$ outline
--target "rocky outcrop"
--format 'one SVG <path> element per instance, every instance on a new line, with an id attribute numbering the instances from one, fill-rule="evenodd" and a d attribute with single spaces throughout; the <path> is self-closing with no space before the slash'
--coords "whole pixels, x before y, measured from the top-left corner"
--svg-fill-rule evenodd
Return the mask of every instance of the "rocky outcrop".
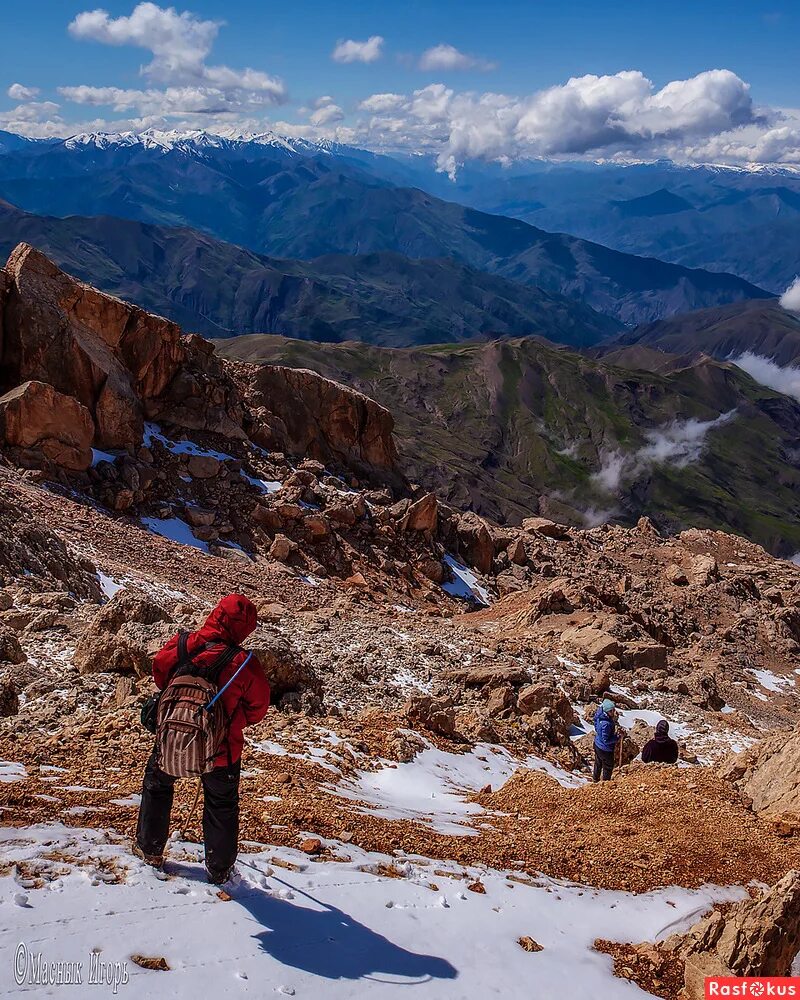
<path id="1" fill-rule="evenodd" d="M 777 816 L 786 815 L 794 817 L 800 822 L 800 727 L 789 734 L 780 733 L 760 742 L 731 758 L 721 766 L 720 773 L 722 777 L 732 782 L 751 803 L 756 812 Z"/>
<path id="2" fill-rule="evenodd" d="M 167 616 L 164 610 L 144 595 L 134 591 L 120 590 L 96 614 L 76 644 L 73 663 L 81 674 L 109 672 L 145 677 L 150 675 L 152 657 L 175 632 L 175 627 L 167 621 Z"/>
<path id="3" fill-rule="evenodd" d="M 20 244 L 10 255 L 3 276 L 4 293 L 0 299 L 2 321 L 0 389 L 9 390 L 27 382 L 41 382 L 85 407 L 93 422 L 93 442 L 102 449 L 140 446 L 145 418 L 161 419 L 190 428 L 203 429 L 233 437 L 242 437 L 240 408 L 234 388 L 213 356 L 213 348 L 197 337 L 184 337 L 175 324 L 101 292 L 63 272 L 43 254 L 26 244 Z M 57 464 L 62 455 L 48 455 Z"/>
<path id="4" fill-rule="evenodd" d="M 480 573 L 487 574 L 491 572 L 493 566 L 495 550 L 495 544 L 487 522 L 471 510 L 458 517 L 457 522 L 457 527 L 460 549 L 468 563 L 476 568 Z"/>
<path id="5" fill-rule="evenodd" d="M 78 597 L 99 600 L 100 592 L 96 569 L 88 559 L 67 548 L 63 540 L 56 535 L 50 526 L 20 503 L 18 497 L 3 495 L 10 473 L 0 468 L 0 585 L 27 576 L 36 576 L 50 591 L 60 587 Z"/>
<path id="6" fill-rule="evenodd" d="M 78 471 L 88 468 L 92 459 L 91 446 L 95 431 L 94 422 L 88 409 L 73 397 L 60 392 L 51 385 L 36 381 L 28 381 L 8 392 L 0 398 L 0 440 L 8 447 L 25 450 L 32 449 L 41 451 L 47 459 L 66 469 Z"/>
<path id="7" fill-rule="evenodd" d="M 260 632 L 248 641 L 248 646 L 259 659 L 264 669 L 270 684 L 272 701 L 283 708 L 302 709 L 307 712 L 315 712 L 320 709 L 322 702 L 322 687 L 320 679 L 310 663 L 293 651 L 287 643 L 275 636 Z"/>
<path id="8" fill-rule="evenodd" d="M 292 453 L 309 456 L 323 463 L 348 468 L 369 479 L 400 484 L 403 480 L 398 467 L 398 458 L 393 435 L 394 420 L 388 410 L 359 392 L 309 370 L 266 365 L 253 369 L 251 402 L 254 410 L 249 427 L 250 437 L 268 447 L 279 446 Z"/>
<path id="9" fill-rule="evenodd" d="M 663 946 L 665 951 L 674 953 L 685 960 L 685 993 L 687 1000 L 701 1000 L 705 996 L 704 981 L 708 975 L 746 977 L 787 976 L 800 946 L 800 871 L 791 871 L 760 898 L 744 900 L 725 913 L 715 910 L 690 929 L 687 934 L 673 936 Z"/>

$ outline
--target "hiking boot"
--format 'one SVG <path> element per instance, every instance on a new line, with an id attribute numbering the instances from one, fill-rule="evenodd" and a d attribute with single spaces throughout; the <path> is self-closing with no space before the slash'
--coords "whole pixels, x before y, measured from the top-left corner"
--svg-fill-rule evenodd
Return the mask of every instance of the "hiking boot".
<path id="1" fill-rule="evenodd" d="M 156 855 L 154 854 L 148 854 L 141 849 L 138 844 L 134 844 L 133 849 L 133 853 L 148 865 L 158 870 L 163 869 L 164 859 L 163 854 Z"/>
<path id="2" fill-rule="evenodd" d="M 227 882 L 235 873 L 235 866 L 230 866 L 230 867 L 220 872 L 214 872 L 207 868 L 206 869 L 206 873 L 209 884 L 220 886 Z"/>

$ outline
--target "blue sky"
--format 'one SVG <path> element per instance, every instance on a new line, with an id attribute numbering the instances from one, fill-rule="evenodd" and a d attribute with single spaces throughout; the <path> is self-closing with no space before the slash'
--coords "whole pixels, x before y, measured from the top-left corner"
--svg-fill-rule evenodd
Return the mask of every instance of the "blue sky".
<path id="1" fill-rule="evenodd" d="M 766 150 L 775 158 L 793 156 L 800 143 L 782 134 L 800 129 L 795 109 L 800 107 L 794 40 L 800 27 L 800 4 L 679 2 L 547 3 L 500 0 L 493 2 L 322 3 L 297 0 L 290 5 L 192 0 L 171 9 L 154 4 L 108 3 L 104 15 L 92 15 L 93 5 L 51 0 L 19 5 L 4 20 L 3 59 L 0 71 L 0 127 L 32 134 L 66 134 L 79 128 L 210 127 L 249 130 L 292 124 L 307 136 L 326 136 L 365 144 L 448 150 L 452 156 L 597 155 L 753 156 Z M 611 81 L 591 113 L 592 127 L 581 125 L 561 150 L 541 122 L 550 111 L 535 95 L 589 74 Z M 595 83 L 565 93 L 552 121 L 578 118 L 597 96 Z M 713 70 L 729 70 L 727 78 L 702 77 L 689 96 L 697 109 L 710 100 L 715 105 L 701 123 L 685 111 L 687 93 L 661 89 Z M 406 97 L 377 113 L 367 101 L 375 93 Z M 503 94 L 515 107 L 485 113 L 492 94 Z M 617 85 L 618 75 L 633 71 L 650 83 Z M 342 59 L 331 58 L 338 41 L 357 43 Z M 421 109 L 412 95 L 438 85 Z M 196 30 L 204 43 L 202 58 L 192 58 Z M 684 108 L 665 121 L 664 105 Z M 175 53 L 164 39 L 174 29 Z M 497 127 L 508 135 L 491 137 Z"/>

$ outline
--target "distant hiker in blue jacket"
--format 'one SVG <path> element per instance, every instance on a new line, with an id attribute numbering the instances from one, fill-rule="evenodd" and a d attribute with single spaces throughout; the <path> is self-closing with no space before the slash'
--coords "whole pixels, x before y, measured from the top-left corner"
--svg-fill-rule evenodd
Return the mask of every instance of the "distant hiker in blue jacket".
<path id="1" fill-rule="evenodd" d="M 593 772 L 593 781 L 607 780 L 611 778 L 614 766 L 615 756 L 615 750 L 622 736 L 618 729 L 615 704 L 611 699 L 605 698 L 595 713 L 594 717 L 595 737 L 594 744 L 595 758 Z"/>

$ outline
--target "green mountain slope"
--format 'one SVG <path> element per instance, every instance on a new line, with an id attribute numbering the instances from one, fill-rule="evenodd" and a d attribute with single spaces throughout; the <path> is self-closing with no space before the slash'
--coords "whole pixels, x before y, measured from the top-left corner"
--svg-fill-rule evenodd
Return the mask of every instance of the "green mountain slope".
<path id="1" fill-rule="evenodd" d="M 734 357 L 747 351 L 773 359 L 779 365 L 797 364 L 800 359 L 800 317 L 788 312 L 779 306 L 777 299 L 763 301 L 756 300 L 712 309 L 706 309 L 641 326 L 619 336 L 619 343 L 639 345 L 679 354 L 703 352 L 722 359 Z"/>
<path id="2" fill-rule="evenodd" d="M 720 527 L 749 536 L 777 552 L 789 554 L 800 550 L 800 403 L 758 385 L 737 367 L 707 359 L 701 364 L 661 374 L 610 365 L 528 338 L 467 345 L 444 345 L 414 350 L 386 350 L 354 344 L 324 345 L 256 335 L 218 343 L 218 351 L 228 357 L 306 367 L 360 389 L 388 407 L 395 415 L 400 449 L 412 478 L 444 493 L 454 502 L 502 520 L 516 521 L 538 511 L 586 522 L 610 517 L 629 522 L 645 512 L 670 528 L 691 525 Z M 696 422 L 708 422 L 733 413 L 701 435 Z M 613 483 L 615 462 L 620 465 L 619 482 Z M 672 450 L 670 461 L 658 460 Z"/>

